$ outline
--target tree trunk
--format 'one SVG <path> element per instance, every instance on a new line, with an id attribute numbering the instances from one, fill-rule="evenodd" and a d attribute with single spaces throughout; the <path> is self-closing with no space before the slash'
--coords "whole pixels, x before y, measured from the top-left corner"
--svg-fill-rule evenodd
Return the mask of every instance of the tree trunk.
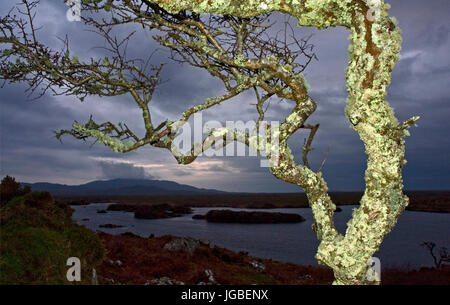
<path id="1" fill-rule="evenodd" d="M 332 26 L 343 26 L 350 29 L 349 65 L 347 71 L 347 86 L 349 94 L 347 101 L 346 115 L 363 142 L 368 159 L 365 175 L 366 188 L 359 208 L 354 211 L 345 235 L 339 234 L 334 227 L 333 220 L 334 205 L 327 193 L 327 186 L 320 173 L 314 173 L 308 168 L 294 163 L 293 156 L 286 143 L 288 137 L 302 125 L 308 116 L 300 109 L 287 119 L 287 128 L 280 131 L 280 162 L 271 168 L 272 173 L 282 180 L 297 184 L 305 190 L 315 219 L 313 228 L 321 242 L 316 256 L 319 262 L 330 266 L 334 271 L 336 284 L 369 284 L 366 274 L 369 267 L 367 262 L 379 247 L 385 235 L 391 231 L 400 215 L 408 203 L 408 199 L 403 193 L 402 176 L 401 172 L 404 164 L 404 137 L 408 135 L 406 128 L 413 124 L 418 117 L 413 118 L 404 123 L 399 124 L 392 109 L 384 99 L 394 65 L 399 58 L 401 35 L 394 19 L 388 16 L 389 5 L 385 5 L 383 0 L 364 1 L 336 0 L 323 1 L 315 0 L 235 1 L 231 0 L 184 0 L 180 1 L 152 0 L 168 11 L 174 13 L 185 9 L 201 13 L 211 13 L 244 17 L 251 17 L 272 11 L 287 13 L 297 18 L 300 25 L 321 28 Z M 309 108 L 308 104 L 297 101 L 297 106 L 307 106 L 306 112 L 315 109 Z"/>

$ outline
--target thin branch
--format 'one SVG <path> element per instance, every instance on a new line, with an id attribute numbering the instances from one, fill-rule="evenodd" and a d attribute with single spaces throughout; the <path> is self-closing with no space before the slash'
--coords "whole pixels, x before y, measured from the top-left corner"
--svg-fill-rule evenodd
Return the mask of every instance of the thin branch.
<path id="1" fill-rule="evenodd" d="M 308 139 L 302 148 L 303 152 L 302 154 L 302 158 L 304 165 L 308 168 L 310 168 L 309 163 L 307 157 L 308 154 L 312 149 L 311 145 L 314 137 L 320 125 L 321 124 L 318 124 L 314 125 L 305 125 L 301 127 L 305 129 L 310 129 L 310 133 Z"/>
<path id="2" fill-rule="evenodd" d="M 325 155 L 323 160 L 322 161 L 321 165 L 317 171 L 318 174 L 323 168 L 327 159 L 328 155 L 330 151 L 330 146 L 328 146 L 327 151 Z"/>

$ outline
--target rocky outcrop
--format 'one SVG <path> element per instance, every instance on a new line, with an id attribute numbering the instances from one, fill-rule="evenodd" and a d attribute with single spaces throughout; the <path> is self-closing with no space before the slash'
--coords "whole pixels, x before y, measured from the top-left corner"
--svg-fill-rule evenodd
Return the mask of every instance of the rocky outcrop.
<path id="1" fill-rule="evenodd" d="M 201 243 L 197 240 L 192 238 L 186 237 L 182 238 L 177 238 L 165 244 L 163 248 L 165 250 L 173 252 L 174 251 L 180 251 L 187 252 L 192 255 L 195 251 L 195 250 L 199 248 L 200 244 Z"/>
<path id="2" fill-rule="evenodd" d="M 143 285 L 184 285 L 184 282 L 175 280 L 168 277 L 160 277 L 162 278 L 157 278 L 150 280 L 152 281 L 148 281 Z"/>
<path id="3" fill-rule="evenodd" d="M 96 269 L 94 267 L 92 270 L 91 285 L 99 285 L 99 281 Z"/>
<path id="4" fill-rule="evenodd" d="M 265 269 L 265 268 L 264 264 L 255 260 L 250 262 L 250 265 L 254 268 L 259 272 L 263 272 Z"/>
<path id="5" fill-rule="evenodd" d="M 121 260 L 117 260 L 113 261 L 113 260 L 107 258 L 106 260 L 105 258 L 105 262 L 112 266 L 118 267 L 122 267 L 123 265 L 122 261 Z"/>
<path id="6" fill-rule="evenodd" d="M 221 210 L 210 210 L 205 216 L 206 220 L 210 222 L 235 223 L 252 223 L 256 224 L 269 223 L 295 223 L 302 222 L 305 220 L 301 215 L 297 214 L 289 213 L 267 212 L 253 212 L 243 211 Z"/>
<path id="7" fill-rule="evenodd" d="M 214 277 L 213 273 L 210 269 L 206 269 L 205 272 L 206 278 L 207 276 L 208 281 L 204 282 L 204 280 L 196 284 L 198 285 L 218 285 L 218 284 Z"/>

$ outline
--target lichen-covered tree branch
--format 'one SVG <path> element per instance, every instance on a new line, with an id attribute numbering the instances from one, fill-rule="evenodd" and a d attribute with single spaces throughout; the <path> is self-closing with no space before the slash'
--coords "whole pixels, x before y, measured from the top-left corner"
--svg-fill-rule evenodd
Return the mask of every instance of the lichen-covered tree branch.
<path id="1" fill-rule="evenodd" d="M 64 48 L 60 51 L 54 51 L 41 43 L 33 26 L 33 9 L 38 2 L 24 1 L 21 15 L 10 14 L 0 20 L 2 52 L 0 56 L 1 79 L 11 82 L 26 82 L 31 90 L 42 89 L 41 95 L 48 90 L 58 95 L 74 95 L 83 100 L 88 96 L 115 96 L 129 94 L 141 110 L 146 135 L 139 137 L 125 124 L 97 123 L 91 117 L 85 125 L 75 122 L 70 129 L 57 132 L 57 137 L 68 134 L 80 139 L 93 138 L 117 152 L 129 152 L 145 145 L 163 148 L 171 152 L 180 164 L 189 164 L 208 149 L 223 147 L 234 141 L 242 142 L 256 151 L 265 152 L 269 160 L 277 152 L 277 162 L 270 162 L 270 171 L 276 178 L 298 185 L 306 192 L 314 217 L 313 229 L 320 241 L 316 259 L 334 270 L 336 284 L 372 284 L 365 276 L 369 267 L 367 262 L 378 249 L 383 239 L 392 229 L 409 200 L 403 193 L 402 171 L 407 130 L 419 117 L 414 117 L 405 122 L 398 122 L 391 107 L 385 100 L 386 92 L 394 66 L 399 57 L 401 34 L 394 18 L 388 15 L 389 6 L 381 0 L 184 0 L 85 0 L 83 4 L 83 20 L 105 39 L 110 56 L 84 62 L 71 54 L 68 40 L 63 40 Z M 327 185 L 320 171 L 311 170 L 307 157 L 315 134 L 320 125 L 305 124 L 307 120 L 316 109 L 316 103 L 308 94 L 308 86 L 302 74 L 315 56 L 307 39 L 296 39 L 295 29 L 285 27 L 290 34 L 290 40 L 267 35 L 267 16 L 274 11 L 285 13 L 297 19 L 299 26 L 313 26 L 321 29 L 332 26 L 341 26 L 350 30 L 349 62 L 347 72 L 348 97 L 345 113 L 352 127 L 363 141 L 368 158 L 365 176 L 366 188 L 359 207 L 355 209 L 344 236 L 336 231 L 333 221 L 334 205 L 328 193 Z M 112 35 L 112 30 L 129 23 L 138 24 L 145 30 L 155 32 L 154 39 L 163 46 L 171 50 L 172 59 L 203 69 L 223 84 L 225 91 L 223 95 L 209 98 L 183 112 L 178 121 L 165 120 L 154 126 L 149 107 L 155 89 L 160 82 L 161 65 L 149 66 L 147 60 L 127 59 L 126 48 L 131 34 L 120 40 Z M 176 135 L 192 115 L 226 102 L 248 90 L 255 92 L 257 122 L 255 131 L 249 132 L 225 128 L 212 130 L 202 142 L 193 145 L 189 152 L 182 154 L 173 144 Z M 258 131 L 264 118 L 264 104 L 273 97 L 292 102 L 292 110 L 276 129 L 267 124 L 265 139 L 260 138 Z M 300 129 L 311 130 L 303 148 L 290 149 L 288 139 Z M 295 153 L 302 153 L 303 165 L 294 161 Z M 280 140 L 275 146 L 269 144 L 274 136 Z"/>

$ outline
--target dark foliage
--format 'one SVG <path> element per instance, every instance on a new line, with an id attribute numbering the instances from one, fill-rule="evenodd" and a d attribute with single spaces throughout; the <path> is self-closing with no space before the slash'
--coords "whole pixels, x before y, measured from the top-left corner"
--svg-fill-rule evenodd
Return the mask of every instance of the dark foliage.
<path id="1" fill-rule="evenodd" d="M 6 203 L 14 197 L 24 195 L 30 192 L 31 192 L 31 187 L 27 186 L 22 187 L 20 183 L 16 182 L 15 178 L 7 175 L 7 176 L 2 179 L 0 186 L 0 204 L 4 204 Z"/>

